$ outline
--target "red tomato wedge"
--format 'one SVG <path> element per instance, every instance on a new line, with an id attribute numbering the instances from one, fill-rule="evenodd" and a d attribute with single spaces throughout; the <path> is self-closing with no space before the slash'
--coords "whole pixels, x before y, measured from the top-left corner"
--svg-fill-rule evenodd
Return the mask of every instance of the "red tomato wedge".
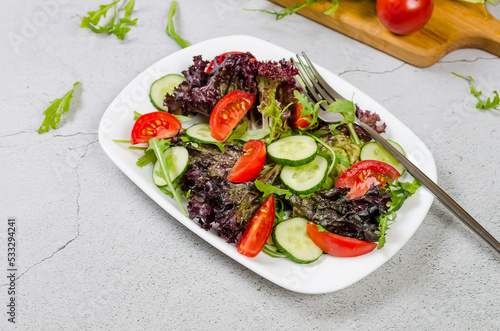
<path id="1" fill-rule="evenodd" d="M 182 129 L 181 123 L 175 116 L 165 112 L 159 111 L 157 112 L 147 113 L 138 118 L 133 127 L 131 134 L 131 144 L 145 143 L 154 138 L 168 138 L 173 137 L 179 133 Z"/>
<path id="2" fill-rule="evenodd" d="M 259 208 L 250 221 L 238 245 L 238 252 L 243 255 L 250 257 L 254 257 L 260 253 L 269 237 L 273 228 L 275 216 L 275 203 L 274 196 L 272 193 Z"/>
<path id="3" fill-rule="evenodd" d="M 231 170 L 227 177 L 230 182 L 236 183 L 240 183 L 248 181 L 253 180 L 260 174 L 264 165 L 266 157 L 266 148 L 264 142 L 260 140 L 249 140 L 243 147 L 244 154 L 239 158 Z"/>
<path id="4" fill-rule="evenodd" d="M 377 243 L 341 236 L 330 232 L 312 222 L 307 223 L 306 231 L 311 240 L 326 253 L 339 257 L 353 257 L 363 255 L 372 251 L 377 247 Z"/>
<path id="5" fill-rule="evenodd" d="M 356 198 L 363 196 L 370 187 L 374 185 L 380 185 L 384 186 L 386 183 L 394 180 L 400 176 L 400 173 L 394 168 L 388 164 L 383 162 L 372 160 L 366 160 L 354 164 L 348 169 L 343 172 L 337 180 L 336 187 L 351 188 L 347 196 L 350 200 Z"/>
<path id="6" fill-rule="evenodd" d="M 212 136 L 216 139 L 222 141 L 226 139 L 233 129 L 244 116 L 256 101 L 256 95 L 239 90 L 235 90 L 222 98 L 216 105 L 212 111 L 209 122 Z"/>
<path id="7" fill-rule="evenodd" d="M 292 115 L 291 118 L 292 122 L 291 124 L 293 128 L 305 128 L 309 126 L 310 124 L 307 119 L 311 119 L 312 121 L 312 116 L 310 115 L 302 115 L 302 109 L 304 109 L 304 106 L 298 103 L 298 102 L 295 98 L 292 111 Z"/>

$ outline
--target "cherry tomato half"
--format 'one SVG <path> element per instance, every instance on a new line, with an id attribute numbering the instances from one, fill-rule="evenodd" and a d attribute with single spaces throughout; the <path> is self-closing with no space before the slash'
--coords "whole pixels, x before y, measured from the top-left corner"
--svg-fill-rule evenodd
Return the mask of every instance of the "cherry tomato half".
<path id="1" fill-rule="evenodd" d="M 291 124 L 293 128 L 307 128 L 310 124 L 306 118 L 313 120 L 311 115 L 302 115 L 302 109 L 304 109 L 304 106 L 298 103 L 299 102 L 295 99 L 293 105 L 291 119 L 292 123 Z"/>
<path id="2" fill-rule="evenodd" d="M 265 162 L 266 156 L 266 148 L 264 142 L 260 140 L 249 140 L 243 147 L 244 154 L 239 158 L 231 170 L 227 177 L 230 182 L 240 183 L 256 179 L 262 170 Z"/>
<path id="3" fill-rule="evenodd" d="M 181 123 L 175 116 L 165 112 L 159 111 L 157 112 L 147 113 L 138 118 L 133 127 L 131 134 L 131 144 L 145 143 L 154 138 L 169 138 L 178 134 L 182 129 Z"/>
<path id="4" fill-rule="evenodd" d="M 235 90 L 222 98 L 216 105 L 212 111 L 209 122 L 212 136 L 216 139 L 221 141 L 225 140 L 232 130 L 245 115 L 255 102 L 257 97 L 253 94 L 239 90 Z"/>
<path id="5" fill-rule="evenodd" d="M 377 243 L 341 236 L 330 232 L 312 222 L 307 223 L 306 231 L 311 240 L 326 253 L 339 257 L 353 257 L 362 255 L 370 252 L 377 247 Z"/>
<path id="6" fill-rule="evenodd" d="M 274 196 L 272 193 L 259 208 L 250 221 L 238 245 L 238 251 L 239 253 L 249 257 L 254 257 L 260 253 L 271 233 L 273 227 L 275 216 L 275 203 Z"/>
<path id="7" fill-rule="evenodd" d="M 433 0 L 377 0 L 376 7 L 377 15 L 382 24 L 393 33 L 400 34 L 409 34 L 417 31 L 424 27 L 431 17 L 433 10 Z"/>
<path id="8" fill-rule="evenodd" d="M 343 172 L 337 180 L 336 187 L 351 188 L 347 196 L 350 200 L 356 198 L 363 196 L 370 187 L 374 185 L 380 185 L 384 186 L 386 183 L 394 180 L 400 176 L 399 172 L 394 168 L 388 164 L 383 162 L 372 160 L 365 160 L 354 164 L 348 169 Z"/>

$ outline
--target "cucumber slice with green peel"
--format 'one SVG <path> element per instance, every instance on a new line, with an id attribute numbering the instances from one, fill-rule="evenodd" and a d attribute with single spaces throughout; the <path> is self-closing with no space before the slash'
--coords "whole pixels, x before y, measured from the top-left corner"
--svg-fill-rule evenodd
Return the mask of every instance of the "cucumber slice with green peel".
<path id="1" fill-rule="evenodd" d="M 284 221 L 277 224 L 273 230 L 272 235 L 273 241 L 278 250 L 284 253 L 288 258 L 297 263 L 306 264 L 316 261 L 324 252 L 309 238 L 306 231 L 307 225 L 307 219 L 300 217 L 296 217 Z"/>
<path id="2" fill-rule="evenodd" d="M 390 154 L 377 142 L 370 142 L 363 146 L 360 153 L 360 161 L 369 160 L 374 160 L 383 162 L 388 164 L 395 168 L 398 172 L 402 175 L 405 169 L 401 163 L 400 163 Z M 393 141 L 388 139 L 387 141 L 401 153 L 404 155 L 406 154 L 400 145 Z"/>
<path id="3" fill-rule="evenodd" d="M 318 148 L 316 141 L 312 138 L 308 136 L 296 135 L 298 136 L 291 136 L 280 139 L 270 144 L 267 148 L 267 152 L 269 156 L 275 163 L 290 166 L 300 166 L 311 162 L 316 156 Z"/>
<path id="4" fill-rule="evenodd" d="M 224 142 L 214 138 L 211 133 L 210 127 L 209 123 L 199 123 L 193 125 L 186 130 L 186 136 L 192 141 L 200 143 L 211 143 Z"/>
<path id="5" fill-rule="evenodd" d="M 168 175 L 172 182 L 177 181 L 186 171 L 188 167 L 189 163 L 189 155 L 188 151 L 185 147 L 181 146 L 175 146 L 167 149 L 163 154 L 163 156 L 166 162 Z M 160 162 L 156 161 L 153 170 L 153 181 L 157 186 L 162 187 L 166 186 L 167 182 L 160 176 L 158 174 L 160 171 Z"/>
<path id="6" fill-rule="evenodd" d="M 326 177 L 328 169 L 328 162 L 324 156 L 316 155 L 315 159 L 309 163 L 298 167 L 284 166 L 281 171 L 280 177 L 283 184 L 291 193 L 306 195 L 314 192 L 321 187 Z"/>
<path id="7" fill-rule="evenodd" d="M 157 80 L 151 85 L 150 92 L 150 99 L 155 108 L 162 111 L 168 111 L 168 107 L 163 105 L 166 94 L 172 94 L 174 89 L 182 82 L 186 80 L 184 76 L 176 74 L 169 74 Z"/>

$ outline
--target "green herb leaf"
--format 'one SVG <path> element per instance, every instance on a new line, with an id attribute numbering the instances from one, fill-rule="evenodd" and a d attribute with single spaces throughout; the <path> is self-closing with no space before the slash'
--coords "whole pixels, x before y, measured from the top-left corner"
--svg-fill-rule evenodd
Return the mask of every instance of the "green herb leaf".
<path id="1" fill-rule="evenodd" d="M 114 7 L 120 0 L 117 0 L 110 4 L 106 5 L 100 5 L 98 10 L 96 11 L 91 11 L 87 12 L 88 16 L 84 16 L 81 21 L 80 26 L 82 28 L 90 28 L 92 24 L 93 26 L 97 26 L 99 22 L 102 17 L 106 17 L 108 10 Z"/>
<path id="2" fill-rule="evenodd" d="M 137 166 L 142 167 L 143 167 L 151 163 L 153 163 L 153 164 L 157 161 L 156 154 L 151 150 L 146 150 L 144 155 L 140 157 L 136 163 Z"/>
<path id="3" fill-rule="evenodd" d="M 272 194 L 280 195 L 284 195 L 287 200 L 293 193 L 286 189 L 282 189 L 267 183 L 264 183 L 258 180 L 255 180 L 255 183 L 256 187 L 259 191 L 263 192 L 263 197 L 266 197 L 271 195 Z"/>
<path id="4" fill-rule="evenodd" d="M 257 11 L 266 13 L 271 14 L 276 16 L 276 20 L 280 20 L 289 15 L 291 15 L 304 8 L 309 5 L 310 5 L 323 0 L 307 0 L 303 3 L 298 5 L 286 7 L 279 12 L 275 10 L 271 11 L 262 9 L 244 9 L 250 11 Z M 331 0 L 333 4 L 332 8 L 324 12 L 325 16 L 333 13 L 337 10 L 339 5 L 338 0 Z"/>
<path id="5" fill-rule="evenodd" d="M 319 111 L 321 104 L 326 103 L 325 99 L 320 101 L 315 104 L 309 101 L 307 97 L 303 94 L 295 90 L 294 92 L 294 96 L 298 101 L 299 104 L 305 106 L 301 111 L 304 120 L 310 123 L 308 126 L 303 128 L 298 128 L 303 131 L 309 130 L 316 126 L 318 122 L 318 117 Z M 312 116 L 310 118 L 306 116 Z"/>
<path id="6" fill-rule="evenodd" d="M 497 92 L 498 91 L 493 91 L 494 96 L 492 101 L 489 97 L 485 102 L 481 97 L 482 93 L 481 91 L 477 91 L 474 85 L 474 79 L 470 76 L 465 76 L 452 72 L 455 76 L 468 80 L 470 84 L 470 93 L 474 95 L 478 101 L 476 105 L 477 110 L 478 109 L 497 109 L 497 111 L 500 104 L 500 98 Z"/>
<path id="7" fill-rule="evenodd" d="M 190 117 L 182 115 L 174 115 L 179 121 L 181 124 L 192 120 Z"/>
<path id="8" fill-rule="evenodd" d="M 342 114 L 343 118 L 341 122 L 337 124 L 331 124 L 329 127 L 333 135 L 334 134 L 338 134 L 337 127 L 343 124 L 346 124 L 349 130 L 350 136 L 352 141 L 359 146 L 363 145 L 362 144 L 354 128 L 354 125 L 356 118 L 355 112 L 356 108 L 353 102 L 349 100 L 338 100 L 328 105 L 327 110 L 330 112 Z"/>
<path id="9" fill-rule="evenodd" d="M 176 9 L 177 1 L 172 1 L 168 15 L 167 25 L 165 30 L 166 34 L 174 39 L 181 47 L 185 48 L 192 45 L 190 42 L 181 38 L 175 31 L 173 20 L 173 16 L 175 15 Z"/>
<path id="10" fill-rule="evenodd" d="M 42 113 L 46 116 L 44 120 L 38 131 L 39 134 L 49 131 L 51 127 L 54 131 L 58 126 L 60 122 L 62 113 L 67 113 L 69 110 L 69 106 L 74 92 L 76 88 L 81 82 L 76 82 L 71 90 L 64 95 L 61 99 L 55 99 L 47 109 Z"/>
<path id="11" fill-rule="evenodd" d="M 143 115 L 135 111 L 134 112 L 134 121 L 135 121 L 141 116 Z"/>
<path id="12" fill-rule="evenodd" d="M 398 211 L 406 200 L 417 191 L 421 184 L 418 180 L 414 179 L 413 182 L 400 182 L 397 180 L 391 183 L 388 183 L 384 189 L 384 190 L 388 192 L 391 198 L 391 202 L 388 203 L 389 209 L 386 214 L 379 216 L 377 219 L 379 223 L 379 230 L 374 233 L 380 235 L 378 244 L 377 249 L 381 249 L 385 244 L 386 240 L 385 235 L 388 229 L 389 229 L 389 225 L 395 222 L 397 216 L 396 211 Z"/>
<path id="13" fill-rule="evenodd" d="M 149 146 L 146 151 L 152 150 L 154 153 L 157 159 L 160 163 L 160 172 L 158 175 L 166 181 L 169 189 L 168 191 L 171 192 L 179 207 L 184 216 L 188 217 L 188 214 L 180 199 L 180 197 L 175 188 L 168 174 L 167 169 L 169 169 L 168 165 L 166 161 L 163 157 L 163 153 L 166 148 L 170 145 L 170 140 L 153 138 L 149 140 Z"/>
<path id="14" fill-rule="evenodd" d="M 123 18 L 121 18 L 116 22 L 117 17 L 116 4 L 121 0 L 119 0 L 107 5 L 101 5 L 97 11 L 93 12 L 88 12 L 89 17 L 83 17 L 80 27 L 84 28 L 88 28 L 95 33 L 104 33 L 113 34 L 122 40 L 123 40 L 127 32 L 130 31 L 130 26 L 136 25 L 138 19 L 131 20 L 131 15 L 135 5 L 135 0 L 129 0 L 122 9 L 125 13 Z M 98 25 L 102 17 L 106 17 L 108 10 L 112 8 L 114 9 L 114 14 L 110 21 L 106 25 L 102 26 Z"/>

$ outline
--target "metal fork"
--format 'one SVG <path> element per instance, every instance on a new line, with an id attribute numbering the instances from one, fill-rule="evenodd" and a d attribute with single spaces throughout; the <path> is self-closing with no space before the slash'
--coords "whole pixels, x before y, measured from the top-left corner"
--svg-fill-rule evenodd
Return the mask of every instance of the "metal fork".
<path id="1" fill-rule="evenodd" d="M 369 126 L 362 122 L 356 119 L 356 123 L 364 129 L 369 135 L 389 152 L 395 159 L 401 163 L 412 176 L 418 180 L 446 207 L 467 226 L 486 241 L 493 249 L 500 253 L 500 243 L 446 193 L 435 183 L 384 138 Z M 325 99 L 330 104 L 337 100 L 344 100 L 344 98 L 331 87 L 319 73 L 304 52 L 302 52 L 303 60 L 300 55 L 296 54 L 299 65 L 296 66 L 308 96 L 315 103 Z M 329 123 L 334 122 L 338 122 L 340 119 L 337 114 L 326 112 L 326 106 L 322 104 L 322 111 L 319 117 L 322 121 Z M 335 115 L 333 118 L 331 114 Z"/>

